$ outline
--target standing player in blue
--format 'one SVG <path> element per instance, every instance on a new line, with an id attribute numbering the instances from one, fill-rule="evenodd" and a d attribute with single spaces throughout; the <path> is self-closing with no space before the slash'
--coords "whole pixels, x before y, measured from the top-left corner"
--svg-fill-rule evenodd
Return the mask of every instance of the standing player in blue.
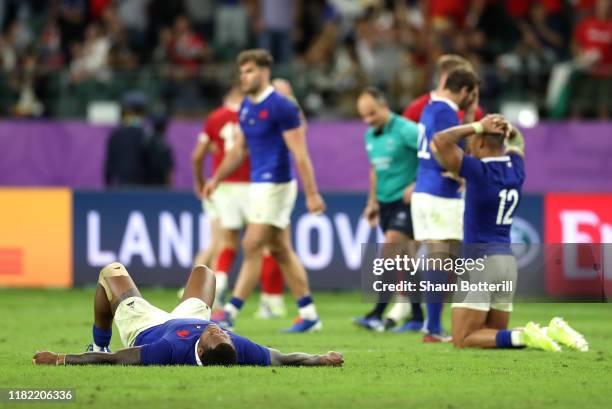
<path id="1" fill-rule="evenodd" d="M 469 68 L 461 66 L 449 72 L 442 91 L 436 93 L 425 108 L 420 119 L 424 131 L 419 136 L 419 162 L 414 192 L 412 198 L 412 217 L 415 240 L 426 243 L 428 255 L 453 253 L 453 247 L 457 247 L 463 236 L 462 222 L 464 206 L 460 191 L 460 185 L 455 176 L 448 174 L 445 169 L 438 164 L 431 154 L 429 144 L 437 132 L 460 124 L 458 111 L 470 108 L 471 112 L 476 105 L 479 81 L 475 73 Z M 442 294 L 424 293 L 427 304 L 427 315 L 425 327 L 426 333 L 423 339 L 426 342 L 450 341 L 450 337 L 444 334 L 441 324 Z M 446 281 L 446 272 L 438 271 L 423 271 L 424 279 L 433 282 Z M 466 113 L 466 117 L 471 119 L 472 113 Z"/>
<path id="2" fill-rule="evenodd" d="M 306 143 L 305 127 L 301 119 L 299 107 L 274 89 L 270 83 L 272 57 L 266 50 L 256 49 L 242 52 L 238 57 L 241 88 L 246 96 L 241 107 L 239 117 L 241 132 L 237 133 L 234 148 L 227 153 L 224 160 L 205 188 L 205 195 L 211 195 L 218 184 L 238 166 L 246 155 L 250 153 L 251 171 L 249 221 L 242 243 L 244 258 L 232 299 L 224 306 L 223 315 L 215 318 L 224 328 L 231 328 L 238 313 L 258 282 L 261 273 L 262 251 L 267 247 L 279 265 L 289 289 L 297 302 L 299 317 L 286 332 L 305 332 L 321 330 L 322 325 L 311 297 L 307 274 L 292 246 L 289 229 L 290 219 L 297 195 L 297 185 L 292 167 L 292 155 L 303 184 L 307 208 L 311 213 L 318 214 L 325 211 L 325 204 L 318 190 Z"/>
<path id="3" fill-rule="evenodd" d="M 95 295 L 94 310 L 93 343 L 84 354 L 59 354 L 51 352 L 37 352 L 33 358 L 33 364 L 62 365 L 111 364 L 118 365 L 252 365 L 259 366 L 282 365 L 311 366 L 340 366 L 343 362 L 343 356 L 335 351 L 323 355 L 313 355 L 301 353 L 283 354 L 276 350 L 259 345 L 234 333 L 223 330 L 210 321 L 210 307 L 213 303 L 215 294 L 215 274 L 203 265 L 194 267 L 188 279 L 182 299 L 172 312 L 168 313 L 152 305 L 144 299 L 123 265 L 116 262 L 108 265 L 101 270 Z M 112 354 L 108 348 L 111 340 L 113 319 L 125 348 Z"/>
<path id="4" fill-rule="evenodd" d="M 518 130 L 512 129 L 500 115 L 489 115 L 479 122 L 455 127 L 436 133 L 431 146 L 431 151 L 437 161 L 443 168 L 464 178 L 466 182 L 464 224 L 464 255 L 484 258 L 484 271 L 474 269 L 468 272 L 470 283 L 500 284 L 504 282 L 517 283 L 517 264 L 510 247 L 510 231 L 514 212 L 519 202 L 525 176 L 524 163 L 524 139 Z M 456 347 L 513 348 L 526 346 L 551 351 L 560 351 L 559 343 L 573 349 L 584 351 L 588 350 L 588 345 L 583 336 L 571 328 L 563 319 L 556 317 L 551 320 L 548 328 L 543 328 L 531 321 L 522 329 L 508 330 L 514 290 L 493 292 L 483 291 L 469 291 L 460 302 L 452 304 L 452 332 L 453 342 Z M 466 139 L 469 155 L 465 154 L 461 146 Z"/>

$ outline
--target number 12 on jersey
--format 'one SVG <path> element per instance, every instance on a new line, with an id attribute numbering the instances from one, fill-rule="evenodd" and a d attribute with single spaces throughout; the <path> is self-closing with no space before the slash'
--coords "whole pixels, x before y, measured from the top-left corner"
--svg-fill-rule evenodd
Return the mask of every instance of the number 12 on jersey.
<path id="1" fill-rule="evenodd" d="M 519 200 L 519 195 L 517 189 L 502 189 L 499 193 L 500 200 L 497 214 L 496 223 L 498 225 L 508 225 L 512 224 L 512 216 L 515 209 L 518 204 Z"/>

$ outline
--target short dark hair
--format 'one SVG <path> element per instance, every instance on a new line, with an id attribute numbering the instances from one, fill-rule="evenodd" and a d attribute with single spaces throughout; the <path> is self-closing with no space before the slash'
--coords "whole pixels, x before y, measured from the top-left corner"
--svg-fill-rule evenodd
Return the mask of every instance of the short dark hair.
<path id="1" fill-rule="evenodd" d="M 234 347 L 231 343 L 219 343 L 213 348 L 205 348 L 204 352 L 201 358 L 202 364 L 207 366 L 210 365 L 225 365 L 223 366 L 235 365 L 237 362 L 237 355 L 236 351 Z"/>
<path id="2" fill-rule="evenodd" d="M 488 134 L 484 133 L 486 134 L 482 134 L 482 136 L 486 144 L 491 148 L 496 149 L 500 149 L 504 147 L 505 141 L 505 137 L 504 135 L 496 134 Z"/>
<path id="3" fill-rule="evenodd" d="M 444 86 L 444 89 L 447 89 L 454 93 L 459 93 L 463 87 L 467 87 L 468 91 L 470 92 L 480 84 L 480 80 L 473 70 L 464 66 L 459 66 L 461 67 L 456 68 L 449 73 Z"/>
<path id="4" fill-rule="evenodd" d="M 362 90 L 359 96 L 368 95 L 375 99 L 378 102 L 387 105 L 387 101 L 385 96 L 383 92 L 378 88 L 371 86 Z"/>
<path id="5" fill-rule="evenodd" d="M 237 58 L 237 63 L 239 67 L 246 63 L 251 62 L 255 63 L 259 67 L 265 67 L 269 68 L 273 65 L 274 61 L 273 57 L 270 52 L 264 49 L 252 49 L 243 51 L 239 54 Z"/>

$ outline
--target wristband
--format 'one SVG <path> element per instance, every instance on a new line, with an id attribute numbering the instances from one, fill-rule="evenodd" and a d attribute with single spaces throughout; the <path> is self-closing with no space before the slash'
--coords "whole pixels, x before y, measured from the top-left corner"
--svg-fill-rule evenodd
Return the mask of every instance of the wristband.
<path id="1" fill-rule="evenodd" d="M 481 122 L 472 122 L 471 124 L 476 134 L 481 134 L 484 132 L 484 128 Z"/>

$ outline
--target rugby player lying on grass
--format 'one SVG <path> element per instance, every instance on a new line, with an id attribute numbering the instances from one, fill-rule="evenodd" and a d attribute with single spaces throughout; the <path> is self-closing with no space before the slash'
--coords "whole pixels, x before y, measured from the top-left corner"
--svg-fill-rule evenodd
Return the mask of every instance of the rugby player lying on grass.
<path id="1" fill-rule="evenodd" d="M 477 252 L 476 256 L 486 258 L 484 271 L 468 271 L 471 283 L 477 283 L 474 279 L 481 278 L 483 283 L 496 284 L 504 281 L 517 282 L 517 264 L 511 249 L 510 230 L 514 211 L 518 205 L 525 176 L 524 163 L 524 137 L 509 125 L 501 115 L 490 115 L 478 122 L 449 128 L 435 134 L 430 148 L 435 158 L 444 169 L 465 179 L 464 251 Z M 524 328 L 509 330 L 508 326 L 514 293 L 474 291 L 468 293 L 461 303 L 452 303 L 452 339 L 455 347 L 512 348 L 527 346 L 550 351 L 559 351 L 561 344 L 571 349 L 587 351 L 589 346 L 583 336 L 574 330 L 562 318 L 554 317 L 546 329 L 530 321 Z M 465 139 L 468 155 L 458 145 Z"/>
<path id="2" fill-rule="evenodd" d="M 168 313 L 152 305 L 144 299 L 123 265 L 119 263 L 111 263 L 101 270 L 95 297 L 94 308 L 95 322 L 93 328 L 93 342 L 84 354 L 61 354 L 50 352 L 37 352 L 33 359 L 33 364 L 60 365 L 80 365 L 99 364 L 122 365 L 243 365 L 340 366 L 344 363 L 342 353 L 330 352 L 324 355 L 313 355 L 302 353 L 284 354 L 274 349 L 261 346 L 232 332 L 223 330 L 209 320 L 215 293 L 215 275 L 210 269 L 202 265 L 194 267 L 188 279 L 182 299 L 172 312 Z M 108 348 L 111 339 L 113 318 L 117 326 L 124 348 L 112 354 Z"/>

